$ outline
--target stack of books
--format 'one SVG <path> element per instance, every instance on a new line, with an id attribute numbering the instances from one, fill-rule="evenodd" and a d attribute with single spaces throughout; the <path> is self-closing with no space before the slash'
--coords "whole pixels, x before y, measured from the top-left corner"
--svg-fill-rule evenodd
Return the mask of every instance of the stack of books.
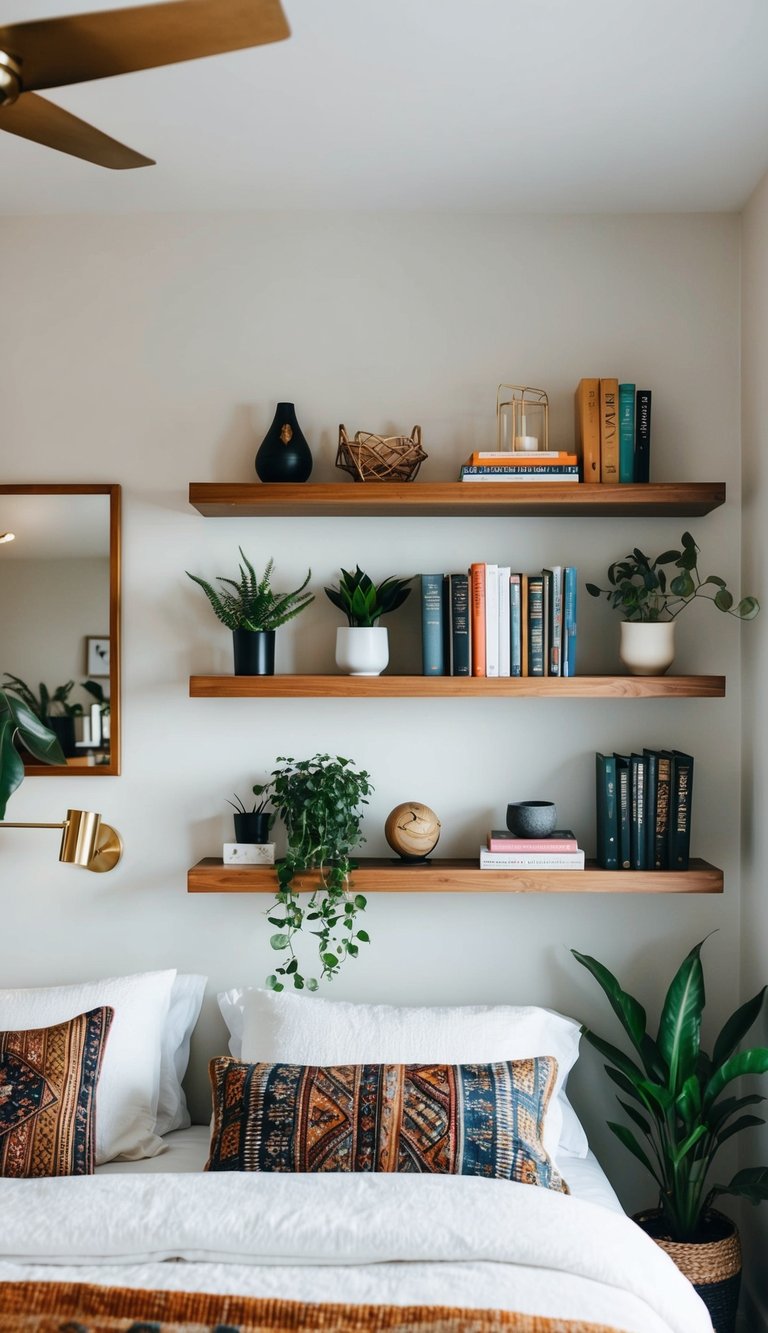
<path id="1" fill-rule="evenodd" d="M 576 675 L 577 615 L 577 568 L 557 565 L 534 574 L 516 573 L 508 566 L 477 562 L 466 573 L 421 575 L 422 644 L 422 672 L 428 676 L 445 675 L 490 677 L 569 676 Z"/>
<path id="2" fill-rule="evenodd" d="M 486 482 L 501 483 L 554 482 L 580 482 L 578 460 L 575 453 L 552 451 L 498 451 L 492 452 L 478 451 L 471 454 L 461 468 L 460 481 L 471 483 Z"/>
<path id="3" fill-rule="evenodd" d="M 688 870 L 689 864 L 694 759 L 683 751 L 643 749 L 642 753 L 596 755 L 597 862 L 605 869 L 660 870 Z"/>
<path id="4" fill-rule="evenodd" d="M 637 390 L 634 383 L 621 383 L 615 378 L 587 378 L 581 380 L 576 391 L 576 446 L 582 460 L 583 480 L 588 483 L 647 483 L 649 479 L 650 435 L 652 391 L 648 389 Z"/>
<path id="5" fill-rule="evenodd" d="M 488 834 L 486 847 L 480 847 L 480 868 L 502 870 L 538 869 L 555 870 L 583 870 L 585 866 L 585 853 L 579 847 L 574 833 L 569 830 L 556 830 L 546 837 L 537 839 L 516 837 L 506 830 L 493 830 Z"/>

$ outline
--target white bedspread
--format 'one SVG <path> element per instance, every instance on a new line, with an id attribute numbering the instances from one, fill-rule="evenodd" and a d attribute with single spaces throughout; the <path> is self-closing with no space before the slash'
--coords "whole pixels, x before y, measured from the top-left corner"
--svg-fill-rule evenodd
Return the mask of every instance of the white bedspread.
<path id="1" fill-rule="evenodd" d="M 0 1280 L 72 1280 L 154 1288 L 200 1290 L 297 1299 L 500 1308 L 606 1323 L 629 1333 L 711 1333 L 711 1323 L 702 1303 L 668 1258 L 628 1219 L 604 1207 L 533 1187 L 469 1177 L 373 1175 L 166 1174 L 156 1173 L 29 1181 L 0 1180 Z"/>

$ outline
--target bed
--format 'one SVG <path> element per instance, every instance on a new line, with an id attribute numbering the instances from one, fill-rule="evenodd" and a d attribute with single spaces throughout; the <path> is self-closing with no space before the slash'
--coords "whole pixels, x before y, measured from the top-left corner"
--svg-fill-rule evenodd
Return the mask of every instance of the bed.
<path id="1" fill-rule="evenodd" d="M 712 1333 L 705 1306 L 665 1254 L 627 1218 L 597 1161 L 585 1146 L 572 1153 L 564 1144 L 569 1130 L 558 1121 L 557 1167 L 569 1192 L 471 1175 L 381 1173 L 203 1171 L 212 1141 L 210 1127 L 197 1125 L 162 1135 L 157 1155 L 104 1162 L 91 1175 L 0 1180 L 0 1330 L 4 1333 L 111 1333 L 132 1329 L 174 1333 L 315 1329 L 340 1333 L 429 1330 L 433 1333 L 479 1333 L 501 1327 L 519 1333 Z M 307 1033 L 302 1009 L 300 1040 L 281 1032 L 280 1049 L 298 1051 L 305 1040 L 316 1050 L 319 1033 Z M 235 1056 L 250 1056 L 248 1024 L 229 1022 Z M 413 1032 L 414 1048 L 424 1049 L 424 1029 Z M 486 1041 L 494 1019 L 482 1013 Z M 560 1117 L 569 1118 L 562 1083 Z M 450 1011 L 451 1042 L 456 1040 L 455 1012 Z M 264 1012 L 259 1013 L 259 1041 L 264 1041 Z M 439 1046 L 439 1033 L 433 1028 L 430 1042 Z M 326 1028 L 326 1014 L 312 1002 Z"/>

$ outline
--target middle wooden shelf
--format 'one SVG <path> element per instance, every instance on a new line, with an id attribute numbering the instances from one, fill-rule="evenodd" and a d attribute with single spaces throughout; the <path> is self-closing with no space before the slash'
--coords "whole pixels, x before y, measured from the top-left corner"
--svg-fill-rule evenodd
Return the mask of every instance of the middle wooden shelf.
<path id="1" fill-rule="evenodd" d="M 722 698 L 725 694 L 725 677 L 719 675 L 675 676 L 586 675 L 571 677 L 460 677 L 409 675 L 354 676 L 338 674 L 282 674 L 270 676 L 195 675 L 189 678 L 189 695 L 194 698 L 439 698 L 452 697 L 495 698 L 504 697 L 565 699 L 588 698 L 637 699 L 642 698 Z"/>

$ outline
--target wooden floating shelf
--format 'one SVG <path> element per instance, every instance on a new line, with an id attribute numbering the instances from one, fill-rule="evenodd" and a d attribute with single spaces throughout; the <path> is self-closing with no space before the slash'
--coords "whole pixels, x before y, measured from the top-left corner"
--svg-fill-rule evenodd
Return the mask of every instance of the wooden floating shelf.
<path id="1" fill-rule="evenodd" d="M 572 516 L 702 516 L 725 503 L 726 483 L 669 483 L 634 485 L 543 483 L 415 483 L 368 482 L 364 483 L 189 483 L 189 502 L 205 517 L 363 516 L 520 516 L 543 517 Z"/>
<path id="2" fill-rule="evenodd" d="M 480 870 L 475 859 L 437 859 L 422 863 L 409 863 L 383 858 L 361 858 L 353 875 L 354 889 L 359 892 L 424 893 L 631 893 L 636 894 L 723 893 L 723 871 L 703 860 L 691 859 L 689 871 L 604 871 L 589 861 L 585 870 Z M 224 866 L 220 858 L 205 858 L 187 872 L 188 893 L 273 893 L 278 885 L 274 868 L 262 866 Z M 318 886 L 317 873 L 309 872 L 302 877 L 302 890 L 311 891 Z"/>
<path id="3" fill-rule="evenodd" d="M 575 698 L 720 698 L 725 696 L 725 676 L 630 676 L 520 677 L 508 678 L 403 676 L 298 675 L 285 674 L 269 676 L 198 675 L 190 676 L 189 695 L 195 698 L 437 698 L 455 697 L 496 698 L 502 697 L 570 699 Z"/>

